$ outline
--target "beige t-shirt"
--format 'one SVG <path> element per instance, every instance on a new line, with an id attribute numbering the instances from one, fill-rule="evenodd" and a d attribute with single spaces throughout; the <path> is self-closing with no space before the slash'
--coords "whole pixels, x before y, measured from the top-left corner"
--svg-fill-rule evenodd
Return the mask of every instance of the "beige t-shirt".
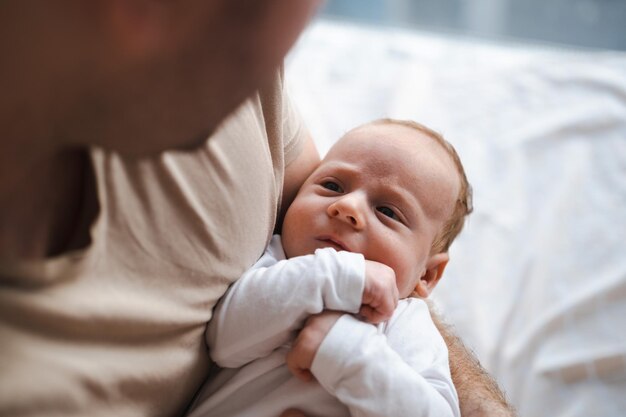
<path id="1" fill-rule="evenodd" d="M 0 416 L 56 415 L 107 416 L 170 416 L 182 413 L 207 374 L 208 360 L 203 334 L 213 306 L 229 285 L 260 257 L 271 236 L 279 207 L 285 166 L 300 153 L 305 136 L 301 123 L 283 92 L 283 81 L 279 75 L 271 87 L 247 100 L 220 128 L 201 149 L 189 153 L 169 152 L 153 158 L 131 159 L 100 150 L 91 151 L 101 211 L 92 227 L 92 242 L 87 249 L 42 261 L 0 262 Z"/>

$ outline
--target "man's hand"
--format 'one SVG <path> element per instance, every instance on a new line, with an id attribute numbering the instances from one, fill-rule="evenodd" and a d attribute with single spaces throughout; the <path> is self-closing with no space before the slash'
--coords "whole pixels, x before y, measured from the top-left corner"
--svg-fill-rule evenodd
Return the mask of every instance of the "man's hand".
<path id="1" fill-rule="evenodd" d="M 287 366 L 294 376 L 302 380 L 307 381 L 311 380 L 313 377 L 310 371 L 313 361 L 322 342 L 335 323 L 343 313 L 328 310 L 308 318 L 303 328 L 294 342 L 291 349 L 288 353 L 286 359 Z"/>
<path id="2" fill-rule="evenodd" d="M 399 297 L 399 293 L 396 282 L 396 277 L 394 271 L 388 266 L 378 262 L 365 260 L 365 282 L 362 300 L 362 305 L 359 314 L 369 323 L 376 324 L 389 319 L 397 306 Z"/>

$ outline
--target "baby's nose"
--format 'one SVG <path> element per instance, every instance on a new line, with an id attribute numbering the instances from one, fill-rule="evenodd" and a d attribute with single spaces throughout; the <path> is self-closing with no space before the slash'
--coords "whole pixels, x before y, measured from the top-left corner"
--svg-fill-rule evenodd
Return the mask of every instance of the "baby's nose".
<path id="1" fill-rule="evenodd" d="M 366 218 L 362 202 L 355 196 L 346 195 L 336 201 L 327 208 L 328 215 L 349 224 L 356 229 L 359 230 L 364 228 L 366 224 Z"/>

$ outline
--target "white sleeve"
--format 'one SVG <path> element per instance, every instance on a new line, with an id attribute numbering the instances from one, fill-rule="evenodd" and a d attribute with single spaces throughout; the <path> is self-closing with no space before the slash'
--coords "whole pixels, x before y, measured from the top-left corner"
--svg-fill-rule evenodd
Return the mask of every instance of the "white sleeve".
<path id="1" fill-rule="evenodd" d="M 304 320 L 310 315 L 319 313 L 325 309 L 330 309 L 356 313 L 360 308 L 364 284 L 365 263 L 362 255 L 348 252 L 338 252 L 331 248 L 317 249 L 316 254 L 268 262 L 268 253 L 251 269 L 244 274 L 228 291 L 218 304 L 207 328 L 206 337 L 212 359 L 222 367 L 239 367 L 255 359 L 266 356 L 292 338 L 292 332 L 302 326 Z"/>
<path id="2" fill-rule="evenodd" d="M 457 394 L 451 379 L 445 343 L 433 324 L 426 306 L 420 299 L 406 304 L 398 314 L 394 314 L 386 329 L 363 322 L 350 315 L 342 316 L 324 339 L 312 364 L 311 371 L 323 387 L 349 408 L 353 417 L 412 416 L 460 416 Z"/>

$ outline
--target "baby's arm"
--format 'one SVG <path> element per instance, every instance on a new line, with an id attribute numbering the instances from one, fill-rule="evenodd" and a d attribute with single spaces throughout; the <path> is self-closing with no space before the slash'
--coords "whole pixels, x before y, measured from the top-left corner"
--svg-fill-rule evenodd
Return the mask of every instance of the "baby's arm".
<path id="1" fill-rule="evenodd" d="M 430 320 L 426 306 L 420 300 L 412 300 L 411 304 L 392 320 L 390 327 L 386 329 L 384 334 L 374 326 L 357 320 L 349 315 L 323 315 L 310 319 L 294 344 L 293 350 L 287 355 L 290 369 L 301 368 L 294 373 L 299 374 L 308 368 L 322 385 L 350 409 L 352 416 L 459 416 L 458 401 L 449 373 L 445 345 Z"/>
<path id="2" fill-rule="evenodd" d="M 389 290 L 382 291 L 383 284 L 395 286 L 395 276 L 382 274 L 382 283 L 371 283 L 372 279 L 365 279 L 366 262 L 370 270 L 370 262 L 364 260 L 362 255 L 346 252 L 337 252 L 332 249 L 320 249 L 314 254 L 277 262 L 269 251 L 229 289 L 216 308 L 213 317 L 208 326 L 206 335 L 212 359 L 222 367 L 239 367 L 257 358 L 265 356 L 291 339 L 293 331 L 299 328 L 306 317 L 321 312 L 324 308 L 356 313 L 360 311 L 364 295 L 382 293 L 390 315 L 396 305 L 390 299 Z M 373 297 L 372 305 L 381 302 L 379 297 Z"/>

